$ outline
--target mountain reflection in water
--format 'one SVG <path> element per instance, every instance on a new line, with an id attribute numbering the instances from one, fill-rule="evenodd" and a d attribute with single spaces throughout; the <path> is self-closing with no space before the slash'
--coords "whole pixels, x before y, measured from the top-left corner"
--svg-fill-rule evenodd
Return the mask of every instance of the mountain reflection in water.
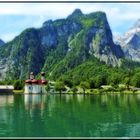
<path id="1" fill-rule="evenodd" d="M 11 137 L 26 137 L 24 136 L 31 137 L 129 137 L 129 136 L 133 137 L 140 136 L 140 94 L 136 95 L 127 95 L 123 94 L 109 95 L 108 94 L 102 95 L 66 95 L 62 94 L 44 95 L 29 95 L 31 94 L 20 95 L 12 95 L 0 96 L 0 113 L 1 111 L 0 120 L 0 136 Z"/>

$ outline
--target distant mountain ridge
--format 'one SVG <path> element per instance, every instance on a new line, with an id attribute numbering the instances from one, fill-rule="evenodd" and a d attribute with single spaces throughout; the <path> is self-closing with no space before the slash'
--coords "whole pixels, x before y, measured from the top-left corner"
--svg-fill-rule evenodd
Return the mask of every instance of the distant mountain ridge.
<path id="1" fill-rule="evenodd" d="M 38 29 L 32 28 L 27 29 L 14 39 L 10 42 L 3 45 L 0 49 L 0 60 L 1 70 L 0 68 L 1 80 L 6 78 L 11 79 L 24 79 L 28 77 L 30 72 L 33 71 L 36 75 L 42 70 L 47 72 L 47 76 L 56 79 L 65 73 L 83 63 L 92 58 L 97 59 L 106 64 L 114 67 L 121 65 L 121 59 L 124 58 L 124 54 L 120 46 L 121 45 L 116 45 L 113 41 L 112 37 L 112 33 L 105 14 L 104 12 L 95 12 L 88 14 L 83 14 L 80 9 L 76 9 L 67 18 L 63 19 L 58 19 L 53 21 L 51 20 L 44 22 L 42 27 Z"/>
<path id="2" fill-rule="evenodd" d="M 122 46 L 123 52 L 124 50 L 125 57 L 134 61 L 136 61 L 140 62 L 140 18 L 134 25 L 134 26 L 127 31 L 124 35 L 124 36 L 119 38 L 118 40 L 117 38 L 117 43 Z"/>

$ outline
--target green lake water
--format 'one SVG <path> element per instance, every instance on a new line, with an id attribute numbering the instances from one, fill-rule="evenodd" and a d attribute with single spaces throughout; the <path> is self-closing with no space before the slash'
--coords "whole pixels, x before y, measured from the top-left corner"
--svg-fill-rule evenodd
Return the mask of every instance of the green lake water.
<path id="1" fill-rule="evenodd" d="M 0 137 L 140 137 L 140 94 L 136 95 L 85 95 L 87 96 L 81 95 L 28 95 L 20 95 L 6 95 L 0 96 Z"/>

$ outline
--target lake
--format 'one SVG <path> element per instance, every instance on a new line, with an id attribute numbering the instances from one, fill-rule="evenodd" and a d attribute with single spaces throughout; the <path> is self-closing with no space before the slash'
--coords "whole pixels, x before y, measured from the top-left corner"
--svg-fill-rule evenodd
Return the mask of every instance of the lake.
<path id="1" fill-rule="evenodd" d="M 61 94 L 43 95 L 28 95 L 30 94 L 22 95 L 17 94 L 15 95 L 6 95 L 0 96 L 0 137 L 140 137 L 140 94 L 134 95 L 127 95 L 123 94 L 109 95 L 108 94 L 104 95 L 67 95 Z"/>

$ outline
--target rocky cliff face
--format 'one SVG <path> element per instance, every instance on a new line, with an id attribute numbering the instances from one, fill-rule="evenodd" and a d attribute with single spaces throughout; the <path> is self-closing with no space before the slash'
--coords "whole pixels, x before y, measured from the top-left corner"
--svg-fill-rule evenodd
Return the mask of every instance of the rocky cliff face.
<path id="1" fill-rule="evenodd" d="M 117 43 L 121 45 L 126 57 L 126 58 L 131 59 L 131 60 L 140 62 L 140 18 L 129 31 L 125 33 L 123 37 L 120 37 L 117 41 Z"/>
<path id="2" fill-rule="evenodd" d="M 89 29 L 89 34 L 88 32 L 87 38 L 91 38 L 91 40 L 88 40 L 89 46 L 90 48 L 89 53 L 93 55 L 100 60 L 105 62 L 107 64 L 114 66 L 120 66 L 120 58 L 124 57 L 123 56 L 123 53 L 119 45 L 115 45 L 112 39 L 112 34 L 108 23 L 106 17 L 106 15 L 102 13 L 101 17 L 100 18 L 99 23 L 96 24 L 98 25 L 91 26 L 93 27 Z"/>
<path id="3" fill-rule="evenodd" d="M 115 45 L 112 39 L 112 35 L 106 16 L 105 12 L 95 12 L 87 15 L 82 13 L 80 9 L 76 9 L 74 12 L 65 19 L 59 19 L 54 21 L 50 20 L 44 22 L 42 28 L 38 29 L 31 28 L 24 31 L 12 41 L 4 45 L 0 49 L 0 59 L 1 59 L 0 63 L 2 67 L 0 71 L 3 79 L 7 77 L 12 79 L 23 78 L 28 77 L 30 71 L 34 71 L 36 75 L 42 70 L 47 70 L 49 76 L 51 76 L 55 78 L 84 62 L 90 57 L 94 57 L 104 62 L 109 65 L 116 66 L 120 66 L 120 59 L 124 57 L 124 55 L 119 45 Z"/>

